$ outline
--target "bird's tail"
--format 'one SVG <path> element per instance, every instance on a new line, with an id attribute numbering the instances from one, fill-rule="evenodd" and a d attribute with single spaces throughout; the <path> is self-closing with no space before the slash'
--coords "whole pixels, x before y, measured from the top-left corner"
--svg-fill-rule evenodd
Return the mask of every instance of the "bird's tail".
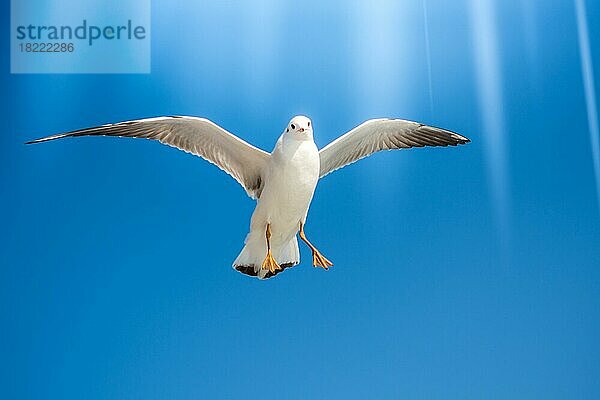
<path id="1" fill-rule="evenodd" d="M 267 279 L 276 275 L 287 268 L 292 267 L 299 264 L 300 258 L 298 243 L 295 235 L 284 244 L 272 243 L 271 249 L 273 256 L 282 269 L 272 272 L 261 267 L 267 253 L 266 239 L 261 235 L 254 235 L 250 233 L 247 239 L 244 247 L 236 259 L 233 264 L 233 268 L 242 273 L 251 276 L 257 277 L 260 279 Z"/>

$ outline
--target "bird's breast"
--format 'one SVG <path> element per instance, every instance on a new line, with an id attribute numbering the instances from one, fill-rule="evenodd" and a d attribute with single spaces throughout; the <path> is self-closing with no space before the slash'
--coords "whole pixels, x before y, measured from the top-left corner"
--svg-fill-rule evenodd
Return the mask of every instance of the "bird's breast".
<path id="1" fill-rule="evenodd" d="M 284 177 L 292 183 L 297 184 L 303 183 L 315 186 L 318 179 L 320 166 L 318 150 L 313 141 L 292 141 L 289 143 L 284 143 L 279 152 L 274 158 L 275 160 L 273 167 L 275 173 L 279 172 Z"/>
<path id="2" fill-rule="evenodd" d="M 291 211 L 297 209 L 303 214 L 310 203 L 319 177 L 319 154 L 314 142 L 304 141 L 274 150 L 265 184 L 265 188 L 261 197 L 261 201 L 269 199 L 269 203 L 283 209 Z"/>

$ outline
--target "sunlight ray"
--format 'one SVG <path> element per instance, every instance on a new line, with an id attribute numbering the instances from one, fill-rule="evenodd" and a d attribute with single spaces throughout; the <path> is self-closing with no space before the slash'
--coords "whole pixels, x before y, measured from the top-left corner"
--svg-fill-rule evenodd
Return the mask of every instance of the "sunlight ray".
<path id="1" fill-rule="evenodd" d="M 480 111 L 482 116 L 484 145 L 495 220 L 502 249 L 506 249 L 509 238 L 510 198 L 507 165 L 507 154 L 506 145 L 507 131 L 503 107 L 503 98 L 501 68 L 499 54 L 496 19 L 493 0 L 471 0 L 470 8 L 473 31 L 474 55 Z"/>
<path id="2" fill-rule="evenodd" d="M 431 55 L 431 50 L 429 34 L 428 12 L 427 5 L 427 0 L 423 0 L 423 12 L 424 22 L 425 44 L 426 56 L 427 64 L 428 82 L 429 104 L 430 111 L 432 118 L 434 109 L 433 102 L 432 74 Z"/>
<path id="3" fill-rule="evenodd" d="M 596 98 L 595 96 L 593 67 L 590 46 L 586 9 L 584 0 L 575 0 L 579 45 L 583 83 L 584 87 L 586 103 L 589 131 L 591 144 L 597 197 L 598 209 L 600 212 L 600 137 Z"/>

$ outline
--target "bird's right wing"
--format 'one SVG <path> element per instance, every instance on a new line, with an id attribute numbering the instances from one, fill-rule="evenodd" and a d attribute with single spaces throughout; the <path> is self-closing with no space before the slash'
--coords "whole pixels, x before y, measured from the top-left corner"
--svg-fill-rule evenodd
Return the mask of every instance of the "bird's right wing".
<path id="1" fill-rule="evenodd" d="M 113 136 L 143 138 L 157 140 L 162 143 L 201 157 L 217 166 L 231 176 L 243 186 L 249 196 L 253 198 L 259 198 L 264 184 L 264 173 L 270 154 L 253 146 L 237 137 L 209 120 L 201 118 L 181 116 L 142 119 L 104 125 L 46 137 L 31 141 L 26 144 L 38 143 L 67 137 L 90 136 Z"/>

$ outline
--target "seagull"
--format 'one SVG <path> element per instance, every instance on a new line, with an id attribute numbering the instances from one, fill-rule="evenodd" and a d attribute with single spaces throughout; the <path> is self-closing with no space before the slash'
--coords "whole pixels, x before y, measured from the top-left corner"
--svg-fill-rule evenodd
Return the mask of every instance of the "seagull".
<path id="1" fill-rule="evenodd" d="M 334 264 L 307 239 L 304 229 L 310 204 L 318 181 L 330 173 L 379 151 L 429 146 L 453 146 L 469 143 L 469 139 L 454 132 L 407 120 L 383 118 L 367 120 L 319 150 L 313 140 L 313 124 L 307 116 L 296 116 L 291 119 L 278 139 L 274 148 L 270 154 L 244 141 L 208 119 L 188 116 L 166 116 L 113 123 L 54 135 L 27 142 L 26 144 L 40 143 L 62 138 L 85 136 L 109 136 L 142 138 L 154 140 L 200 157 L 215 165 L 234 178 L 257 203 L 251 218 L 250 229 L 243 248 L 233 263 L 233 268 L 243 274 L 261 279 L 271 278 L 288 268 L 299 264 L 300 258 L 297 236 L 311 249 L 313 266 L 326 270 Z"/>

